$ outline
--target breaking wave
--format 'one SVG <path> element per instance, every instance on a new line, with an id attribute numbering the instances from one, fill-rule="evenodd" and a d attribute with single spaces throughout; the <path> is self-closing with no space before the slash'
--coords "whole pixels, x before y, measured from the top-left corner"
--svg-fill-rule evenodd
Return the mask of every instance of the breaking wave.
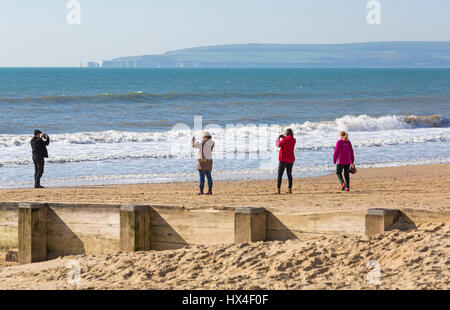
<path id="1" fill-rule="evenodd" d="M 365 115 L 353 116 L 347 115 L 332 121 L 318 122 L 307 122 L 299 124 L 292 124 L 288 126 L 268 125 L 268 135 L 276 135 L 285 127 L 289 127 L 293 129 L 296 136 L 309 135 L 319 136 L 330 134 L 340 130 L 350 131 L 350 133 L 359 132 L 370 132 L 400 130 L 409 130 L 423 128 L 448 128 L 450 124 L 449 120 L 441 117 L 440 115 L 426 116 L 405 116 L 389 115 L 376 118 Z M 113 130 L 98 132 L 83 132 L 51 135 L 52 140 L 52 144 L 68 145 L 73 144 L 105 144 L 138 143 L 171 141 L 182 138 L 186 138 L 200 133 L 187 129 L 173 129 L 169 131 L 151 132 L 140 132 L 118 131 Z M 449 139 L 447 130 L 442 134 L 435 134 L 431 133 L 421 136 L 416 136 L 408 138 L 410 140 L 400 139 L 389 139 L 389 144 L 413 142 L 422 142 L 445 141 Z M 30 139 L 30 135 L 12 135 L 0 134 L 0 147 L 8 147 L 21 146 L 29 143 Z M 255 135 L 255 125 L 245 125 L 232 128 L 227 128 L 226 135 L 247 136 Z M 224 135 L 224 130 L 214 128 L 210 130 L 216 138 Z M 361 145 L 375 145 L 383 141 L 361 141 Z"/>

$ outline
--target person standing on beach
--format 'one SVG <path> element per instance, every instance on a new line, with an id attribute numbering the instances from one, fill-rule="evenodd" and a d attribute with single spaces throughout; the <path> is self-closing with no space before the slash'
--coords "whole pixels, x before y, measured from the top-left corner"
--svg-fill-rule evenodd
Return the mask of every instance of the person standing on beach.
<path id="1" fill-rule="evenodd" d="M 211 174 L 213 161 L 212 158 L 212 153 L 215 143 L 212 139 L 211 134 L 207 131 L 203 133 L 202 142 L 196 142 L 194 137 L 192 137 L 192 146 L 199 149 L 197 160 L 197 168 L 199 172 L 200 181 L 199 184 L 200 191 L 199 191 L 198 195 L 203 195 L 204 193 L 205 175 L 208 182 L 208 190 L 207 195 L 212 195 L 213 180 Z"/>
<path id="2" fill-rule="evenodd" d="M 340 131 L 339 135 L 340 137 L 336 144 L 334 151 L 333 159 L 333 163 L 336 164 L 336 173 L 340 182 L 342 191 L 350 191 L 350 166 L 354 164 L 354 154 L 352 145 L 348 138 L 348 134 L 344 131 Z M 341 175 L 344 170 L 344 174 L 345 182 Z"/>
<path id="3" fill-rule="evenodd" d="M 292 193 L 293 178 L 292 177 L 292 170 L 295 159 L 294 151 L 296 143 L 296 139 L 294 138 L 292 129 L 288 128 L 285 132 L 285 135 L 279 135 L 276 141 L 276 146 L 280 148 L 279 155 L 279 163 L 277 183 L 277 193 L 280 194 L 281 190 L 282 179 L 285 169 L 287 172 L 289 187 L 287 193 Z"/>
<path id="4" fill-rule="evenodd" d="M 44 172 L 45 158 L 48 158 L 48 154 L 47 147 L 50 143 L 50 139 L 48 135 L 43 133 L 39 130 L 34 130 L 34 136 L 31 141 L 32 153 L 32 157 L 34 164 L 35 168 L 34 181 L 34 188 L 45 188 L 40 184 L 40 180 Z"/>

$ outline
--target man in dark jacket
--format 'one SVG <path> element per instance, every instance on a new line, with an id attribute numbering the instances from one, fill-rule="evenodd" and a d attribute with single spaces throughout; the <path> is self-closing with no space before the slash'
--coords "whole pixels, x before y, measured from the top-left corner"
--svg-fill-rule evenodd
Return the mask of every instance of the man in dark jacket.
<path id="1" fill-rule="evenodd" d="M 32 156 L 35 168 L 35 173 L 34 177 L 35 183 L 35 188 L 44 188 L 40 184 L 40 180 L 44 172 L 44 168 L 45 162 L 44 158 L 48 158 L 48 152 L 46 146 L 48 146 L 50 142 L 50 137 L 46 134 L 42 134 L 41 130 L 35 130 L 33 139 L 31 141 L 32 152 Z"/>

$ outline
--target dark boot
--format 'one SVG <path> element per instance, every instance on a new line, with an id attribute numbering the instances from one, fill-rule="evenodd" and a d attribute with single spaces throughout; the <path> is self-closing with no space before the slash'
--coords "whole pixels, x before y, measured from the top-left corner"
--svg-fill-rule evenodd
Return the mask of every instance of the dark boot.
<path id="1" fill-rule="evenodd" d="M 200 188 L 198 195 L 203 195 L 204 193 L 204 189 L 202 188 Z"/>
<path id="2" fill-rule="evenodd" d="M 207 194 L 208 195 L 212 195 L 212 188 L 209 188 Z"/>

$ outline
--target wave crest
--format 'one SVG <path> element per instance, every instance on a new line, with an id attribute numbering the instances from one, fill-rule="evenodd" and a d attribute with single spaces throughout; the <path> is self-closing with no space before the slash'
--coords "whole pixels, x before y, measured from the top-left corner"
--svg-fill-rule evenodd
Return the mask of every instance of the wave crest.
<path id="1" fill-rule="evenodd" d="M 0 102 L 11 103 L 58 103 L 62 104 L 67 103 L 95 103 L 114 102 L 118 101 L 122 103 L 142 102 L 146 102 L 150 103 L 155 102 L 176 101 L 199 100 L 205 100 L 210 101 L 214 100 L 227 99 L 233 100 L 237 97 L 247 99 L 270 98 L 276 98 L 281 96 L 284 98 L 296 98 L 290 94 L 257 92 L 253 93 L 227 92 L 213 92 L 209 93 L 201 92 L 181 92 L 159 93 L 152 93 L 141 91 L 132 91 L 134 92 L 120 93 L 104 93 L 88 95 L 67 95 L 63 94 L 59 95 L 42 96 L 36 97 L 21 97 L 17 98 L 7 97 L 0 98 Z"/>
<path id="2" fill-rule="evenodd" d="M 406 116 L 389 115 L 378 117 L 373 117 L 366 115 L 353 116 L 351 115 L 346 115 L 333 121 L 319 122 L 308 122 L 301 124 L 295 124 L 291 125 L 292 129 L 297 133 L 309 133 L 313 131 L 337 131 L 341 130 L 350 131 L 372 131 L 395 130 L 434 127 L 443 127 L 448 126 L 448 121 L 439 115 L 427 116 L 414 116 L 416 115 Z"/>
<path id="3" fill-rule="evenodd" d="M 282 127 L 291 127 L 296 135 L 305 135 L 324 136 L 342 130 L 353 132 L 369 132 L 426 128 L 449 127 L 449 121 L 439 115 L 427 116 L 402 116 L 390 115 L 378 117 L 371 117 L 367 115 L 362 115 L 356 116 L 346 115 L 333 121 L 317 122 L 307 122 L 299 124 L 292 124 L 289 126 L 268 126 L 270 132 L 269 135 L 278 135 Z M 71 144 L 106 144 L 139 143 L 156 142 L 187 138 L 194 134 L 200 134 L 188 129 L 174 129 L 169 131 L 151 132 L 139 132 L 117 131 L 113 130 L 98 132 L 84 132 L 65 134 L 59 134 L 51 135 L 52 140 L 52 144 L 60 144 L 64 145 Z M 28 135 L 8 135 L 2 134 L 0 137 L 0 147 L 16 147 L 29 144 L 31 137 Z M 227 128 L 226 135 L 247 136 L 253 135 L 255 131 L 255 125 L 246 125 L 241 127 Z M 223 136 L 225 130 L 215 129 L 209 130 L 217 137 Z"/>

